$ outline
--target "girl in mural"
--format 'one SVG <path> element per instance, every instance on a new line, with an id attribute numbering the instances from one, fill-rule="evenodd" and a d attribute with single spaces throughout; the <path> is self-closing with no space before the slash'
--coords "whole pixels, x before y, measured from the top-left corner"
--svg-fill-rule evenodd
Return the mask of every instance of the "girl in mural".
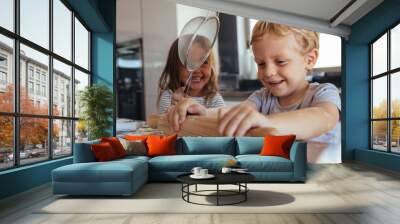
<path id="1" fill-rule="evenodd" d="M 189 73 L 185 67 L 180 61 L 178 53 L 178 39 L 176 39 L 171 46 L 168 55 L 167 61 L 159 81 L 159 94 L 157 104 L 159 109 L 158 110 L 159 114 L 165 114 L 172 105 L 186 97 L 196 103 L 192 108 L 202 109 L 223 107 L 225 105 L 222 97 L 218 92 L 218 73 L 217 62 L 213 51 L 204 62 L 197 70 L 193 71 L 190 87 L 187 93 L 187 96 L 184 96 L 184 86 L 189 77 Z"/>
<path id="2" fill-rule="evenodd" d="M 242 136 L 250 129 L 255 127 L 265 129 L 265 134 L 280 135 L 295 134 L 298 140 L 308 140 L 308 157 L 309 161 L 340 162 L 340 136 L 339 113 L 341 109 L 341 103 L 338 89 L 332 84 L 307 83 L 306 76 L 311 71 L 317 60 L 319 52 L 319 33 L 263 21 L 258 21 L 252 32 L 251 44 L 258 70 L 258 77 L 264 88 L 254 92 L 248 99 L 238 105 L 223 111 L 219 119 L 218 130 L 221 134 L 228 136 Z M 197 103 L 190 99 L 183 99 L 168 113 L 168 119 L 174 130 L 178 131 L 186 116 L 186 111 L 202 115 L 210 112 L 196 105 Z M 328 147 L 330 152 L 324 157 L 333 157 L 324 159 L 321 156 Z M 314 150 L 310 150 L 310 145 L 314 145 Z"/>

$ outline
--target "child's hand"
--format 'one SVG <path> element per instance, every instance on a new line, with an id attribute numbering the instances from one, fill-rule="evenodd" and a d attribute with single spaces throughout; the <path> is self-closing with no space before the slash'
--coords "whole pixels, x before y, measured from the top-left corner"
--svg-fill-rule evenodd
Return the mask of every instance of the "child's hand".
<path id="1" fill-rule="evenodd" d="M 184 89 L 185 88 L 181 87 L 179 88 L 173 92 L 172 97 L 172 99 L 171 104 L 173 105 L 177 104 L 177 102 L 181 101 L 184 97 L 185 93 L 184 95 Z"/>
<path id="2" fill-rule="evenodd" d="M 222 135 L 231 136 L 241 136 L 245 135 L 248 130 L 252 128 L 259 127 L 267 127 L 267 117 L 258 112 L 255 108 L 254 104 L 249 102 L 245 102 L 233 107 L 229 110 L 222 114 L 219 120 L 218 130 Z"/>
<path id="3" fill-rule="evenodd" d="M 205 115 L 206 113 L 206 108 L 190 98 L 183 98 L 173 106 L 170 107 L 167 114 L 168 121 L 174 131 L 179 131 L 183 122 L 184 122 L 188 113 L 195 115 Z"/>

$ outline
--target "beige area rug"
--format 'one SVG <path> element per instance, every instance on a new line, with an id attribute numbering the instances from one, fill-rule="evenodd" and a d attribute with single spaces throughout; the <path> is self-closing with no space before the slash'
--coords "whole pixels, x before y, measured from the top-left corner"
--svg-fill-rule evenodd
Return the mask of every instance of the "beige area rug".
<path id="1" fill-rule="evenodd" d="M 267 184 L 263 183 L 257 184 L 248 184 L 249 189 L 247 201 L 236 205 L 216 206 L 208 206 L 192 204 L 183 201 L 181 197 L 181 185 L 177 183 L 150 183 L 142 187 L 134 196 L 128 197 L 79 197 L 65 196 L 59 197 L 50 203 L 40 208 L 34 213 L 59 213 L 88 214 L 106 213 L 111 214 L 116 213 L 120 214 L 131 213 L 360 213 L 360 209 L 359 205 L 347 202 L 324 188 L 315 184 L 289 184 L 275 183 Z M 196 196 L 190 197 L 191 201 L 211 204 L 216 202 L 215 197 L 211 196 L 203 197 Z M 215 189 L 215 185 L 201 185 L 197 190 L 208 190 Z M 241 198 L 231 197 L 223 197 L 222 202 L 227 203 Z M 234 186 L 224 186 L 224 189 L 234 188 Z"/>

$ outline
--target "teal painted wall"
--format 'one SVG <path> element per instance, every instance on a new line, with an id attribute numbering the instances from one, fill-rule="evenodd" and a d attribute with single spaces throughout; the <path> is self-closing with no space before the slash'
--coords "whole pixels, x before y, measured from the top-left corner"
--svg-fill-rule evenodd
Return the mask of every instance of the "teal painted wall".
<path id="1" fill-rule="evenodd" d="M 109 32 L 92 32 L 92 36 L 91 40 L 92 46 L 92 65 L 91 67 L 93 76 L 92 77 L 92 83 L 100 83 L 105 85 L 109 87 L 113 94 L 113 115 L 112 119 L 113 123 L 112 127 L 110 127 L 109 131 L 114 137 L 116 133 L 116 86 L 115 88 L 116 80 L 115 54 L 116 38 L 116 4 L 115 0 L 110 1 L 106 0 L 98 1 L 98 6 L 101 13 L 104 17 L 105 22 L 107 23 L 110 30 Z"/>
<path id="2" fill-rule="evenodd" d="M 66 0 L 79 15 L 88 26 L 92 32 L 92 53 L 91 51 L 92 60 L 91 69 L 93 73 L 92 80 L 93 83 L 103 83 L 110 87 L 114 95 L 115 85 L 115 65 L 114 61 L 115 49 L 115 33 L 116 7 L 115 0 L 89 0 L 85 1 L 79 0 Z M 67 165 L 72 163 L 72 157 L 62 159 L 44 162 L 45 163 L 36 164 L 0 172 L 0 199 L 22 192 L 47 183 L 51 180 L 51 171 L 56 168 L 62 166 Z M 115 106 L 113 119 L 114 123 L 113 127 L 110 127 L 110 132 L 115 134 Z M 114 106 L 115 104 L 115 96 L 114 98 Z"/>
<path id="3" fill-rule="evenodd" d="M 47 183 L 51 180 L 51 171 L 56 168 L 62 166 L 67 165 L 72 163 L 72 157 L 64 158 L 64 159 L 49 161 L 43 163 L 26 166 L 10 170 L 0 172 L 0 180 L 1 186 L 0 195 L 0 199 L 11 196 L 13 195 L 30 189 Z"/>
<path id="4" fill-rule="evenodd" d="M 343 119 L 344 123 L 343 132 L 343 144 L 344 148 L 343 159 L 353 159 L 392 170 L 399 170 L 400 162 L 400 157 L 393 155 L 389 155 L 369 150 L 370 133 L 369 112 L 370 99 L 369 94 L 369 44 L 381 34 L 394 24 L 400 22 L 400 0 L 386 0 L 372 11 L 361 19 L 351 27 L 351 35 L 348 41 L 344 41 L 343 64 L 343 85 L 345 89 L 343 99 L 344 104 Z"/>

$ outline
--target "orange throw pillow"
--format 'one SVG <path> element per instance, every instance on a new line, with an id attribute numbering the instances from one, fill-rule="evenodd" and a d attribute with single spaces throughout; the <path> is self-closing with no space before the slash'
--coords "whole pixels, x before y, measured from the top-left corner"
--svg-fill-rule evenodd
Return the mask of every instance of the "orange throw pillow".
<path id="1" fill-rule="evenodd" d="M 278 136 L 266 135 L 264 138 L 264 144 L 262 149 L 260 153 L 260 155 L 265 156 L 278 156 L 290 159 L 290 150 L 292 145 L 296 138 L 296 135 L 290 135 Z"/>
<path id="2" fill-rule="evenodd" d="M 131 141 L 136 141 L 140 140 L 142 141 L 146 141 L 146 140 L 148 136 L 149 135 L 141 135 L 143 136 L 135 135 L 126 135 L 125 134 L 124 139 Z"/>
<path id="3" fill-rule="evenodd" d="M 176 133 L 175 135 L 167 136 L 160 136 L 152 135 L 148 136 L 146 142 L 147 142 L 148 150 L 148 156 L 155 157 L 153 156 L 170 155 L 175 155 L 176 153 L 176 148 L 175 146 L 177 138 L 177 137 Z"/>
<path id="4" fill-rule="evenodd" d="M 126 151 L 121 143 L 117 137 L 103 137 L 101 140 L 101 142 L 108 142 L 112 147 L 114 151 L 117 158 L 125 157 L 126 155 Z"/>
<path id="5" fill-rule="evenodd" d="M 93 144 L 91 145 L 91 149 L 97 161 L 103 162 L 104 161 L 109 161 L 117 158 L 117 157 L 113 148 L 111 144 L 107 142 L 103 142 L 98 144 Z"/>

